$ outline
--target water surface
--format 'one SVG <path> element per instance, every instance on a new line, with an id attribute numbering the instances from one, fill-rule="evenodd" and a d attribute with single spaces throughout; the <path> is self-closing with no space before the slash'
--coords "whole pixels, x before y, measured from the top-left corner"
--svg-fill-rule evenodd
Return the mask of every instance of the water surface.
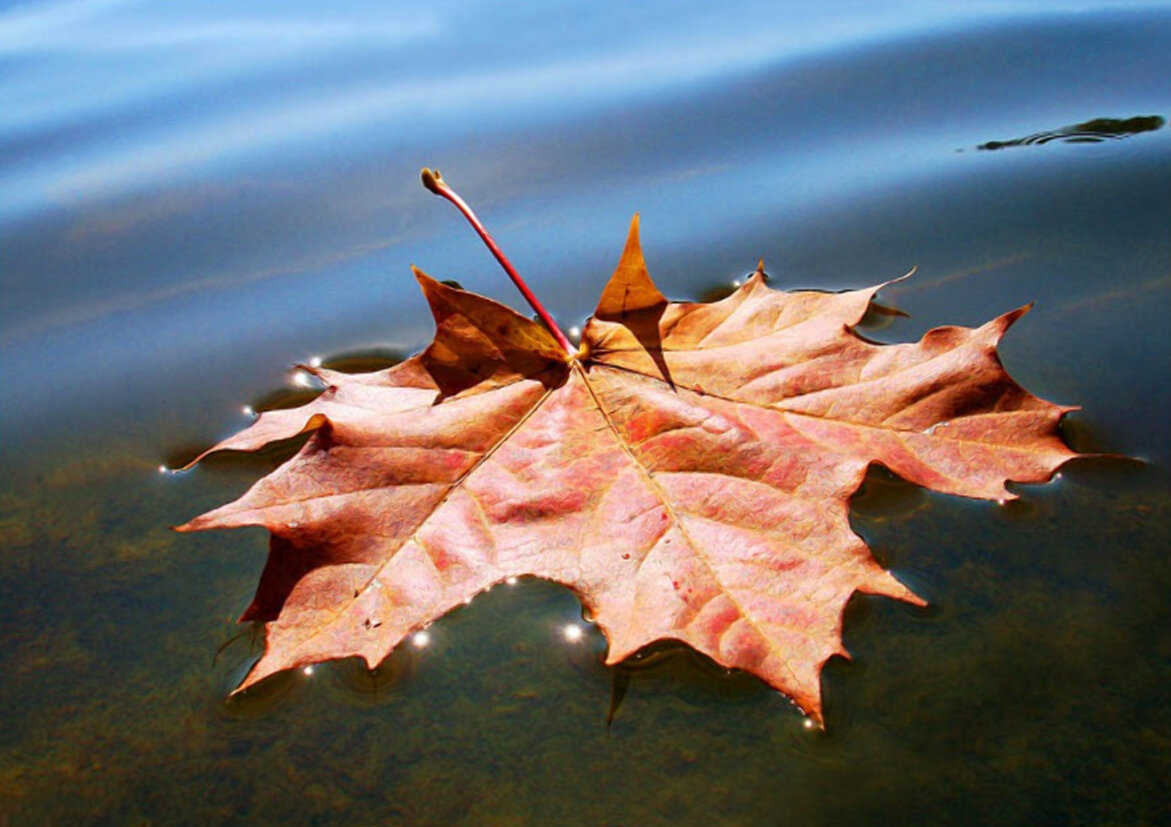
<path id="1" fill-rule="evenodd" d="M 703 824 L 939 823 L 1159 823 L 1171 816 L 1171 661 L 1169 457 L 1171 228 L 1171 6 L 990 3 L 962 13 L 940 3 L 847 4 L 812 12 L 785 4 L 596 6 L 510 4 L 355 5 L 329 18 L 302 3 L 221 8 L 79 0 L 11 5 L 0 17 L 0 347 L 4 364 L 0 504 L 0 822 L 39 823 Z M 560 632 L 581 610 L 565 589 L 531 580 L 496 589 L 436 624 L 427 648 L 404 647 L 372 675 L 349 661 L 276 678 L 239 700 L 224 699 L 259 650 L 255 630 L 236 626 L 266 557 L 263 531 L 176 537 L 165 528 L 235 496 L 282 457 L 223 458 L 182 476 L 157 473 L 248 422 L 243 410 L 288 399 L 296 361 L 370 353 L 382 361 L 425 345 L 431 328 L 407 264 L 519 306 L 518 297 L 452 211 L 417 185 L 421 165 L 437 166 L 463 192 L 565 326 L 585 319 L 620 251 L 630 214 L 640 211 L 648 266 L 665 293 L 684 299 L 722 290 L 764 258 L 776 286 L 846 289 L 918 271 L 880 296 L 905 312 L 866 334 L 903 342 L 940 323 L 973 324 L 1035 301 L 1002 347 L 1009 372 L 1046 399 L 1083 406 L 1065 424 L 1075 448 L 1139 458 L 1082 460 L 1006 507 L 925 493 L 876 472 L 856 500 L 852 522 L 883 562 L 933 604 L 929 611 L 860 596 L 847 609 L 845 639 L 854 661 L 833 661 L 823 674 L 828 733 L 811 733 L 786 699 L 745 675 L 727 675 L 685 652 L 661 652 L 623 673 L 627 693 L 607 731 L 615 672 L 599 665 L 600 635 L 569 644 Z"/>

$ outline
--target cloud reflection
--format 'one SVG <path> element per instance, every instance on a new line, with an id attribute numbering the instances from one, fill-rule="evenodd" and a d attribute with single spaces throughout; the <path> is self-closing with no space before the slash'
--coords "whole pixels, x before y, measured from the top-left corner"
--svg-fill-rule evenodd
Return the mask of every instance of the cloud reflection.
<path id="1" fill-rule="evenodd" d="M 0 53 L 11 57 L 14 69 L 0 83 L 0 99 L 7 101 L 0 137 L 18 139 L 78 121 L 80 113 L 91 112 L 90 125 L 70 141 L 38 141 L 37 164 L 22 165 L 0 180 L 9 212 L 116 196 L 166 181 L 192 178 L 226 163 L 273 149 L 313 151 L 319 141 L 389 127 L 439 138 L 455 130 L 483 132 L 555 119 L 571 108 L 615 103 L 736 74 L 823 49 L 946 24 L 966 17 L 1005 14 L 1009 5 L 993 3 L 963 12 L 915 2 L 860 7 L 852 14 L 792 8 L 747 2 L 719 14 L 691 5 L 675 20 L 655 8 L 627 12 L 617 30 L 613 16 L 583 3 L 552 14 L 524 3 L 504 11 L 495 4 L 475 3 L 398 6 L 389 20 L 385 8 L 363 3 L 339 16 L 318 18 L 316 8 L 295 3 L 268 14 L 231 18 L 205 8 L 91 0 L 47 5 L 0 15 Z M 170 99 L 182 88 L 192 107 L 170 108 Z M 657 47 L 650 51 L 639 32 L 654 29 Z M 1052 3 L 1046 9 L 1078 7 L 1080 3 Z M 575 28 L 564 25 L 572 12 Z"/>
<path id="2" fill-rule="evenodd" d="M 77 2 L 46 3 L 0 15 L 0 54 L 47 53 L 104 54 L 123 56 L 129 51 L 158 49 L 246 47 L 263 50 L 321 48 L 336 45 L 373 42 L 383 46 L 397 45 L 417 37 L 439 33 L 438 21 L 424 13 L 390 18 L 383 12 L 363 16 L 320 18 L 309 16 L 289 16 L 284 8 L 268 16 L 197 18 L 205 10 L 175 6 L 166 9 L 137 0 L 81 0 Z M 129 6 L 133 9 L 129 15 L 118 13 Z"/>

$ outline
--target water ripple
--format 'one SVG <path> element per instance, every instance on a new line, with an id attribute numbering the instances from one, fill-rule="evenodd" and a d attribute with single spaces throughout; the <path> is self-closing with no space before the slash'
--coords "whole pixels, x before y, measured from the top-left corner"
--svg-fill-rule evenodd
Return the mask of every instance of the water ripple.
<path id="1" fill-rule="evenodd" d="M 1072 145 L 1098 144 L 1120 140 L 1142 133 L 1156 131 L 1164 126 L 1166 120 L 1157 114 L 1120 119 L 1103 117 L 1056 129 L 1034 133 L 1021 138 L 989 141 L 979 145 L 976 149 L 991 151 L 1024 146 L 1041 146 L 1055 142 Z"/>

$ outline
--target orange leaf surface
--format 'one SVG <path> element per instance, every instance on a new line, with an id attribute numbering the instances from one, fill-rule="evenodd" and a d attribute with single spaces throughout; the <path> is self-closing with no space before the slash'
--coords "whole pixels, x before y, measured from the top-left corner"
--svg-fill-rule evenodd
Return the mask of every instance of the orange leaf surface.
<path id="1" fill-rule="evenodd" d="M 923 603 L 875 560 L 848 523 L 848 504 L 872 462 L 933 490 L 986 499 L 1012 499 L 1005 482 L 1042 482 L 1073 455 L 1057 435 L 1058 420 L 1069 410 L 1032 396 L 1006 375 L 995 350 L 1003 333 L 1026 309 L 1014 310 L 978 328 L 936 327 L 916 343 L 879 346 L 852 332 L 880 287 L 838 294 L 774 291 L 759 271 L 729 297 L 711 304 L 669 303 L 650 280 L 639 246 L 637 216 L 621 260 L 583 334 L 580 352 L 570 357 L 544 327 L 497 303 L 415 273 L 437 322 L 436 338 L 424 352 L 386 371 L 354 375 L 312 368 L 328 389 L 301 408 L 263 413 L 251 427 L 210 449 L 250 450 L 313 429 L 300 453 L 233 502 L 180 526 L 181 531 L 260 525 L 272 532 L 271 552 L 255 598 L 242 619 L 266 622 L 266 649 L 236 692 L 280 670 L 353 655 L 375 667 L 408 635 L 508 577 L 528 575 L 563 583 L 578 595 L 608 639 L 610 664 L 661 638 L 680 639 L 723 666 L 752 671 L 821 722 L 820 670 L 828 658 L 843 651 L 842 610 L 855 590 Z"/>

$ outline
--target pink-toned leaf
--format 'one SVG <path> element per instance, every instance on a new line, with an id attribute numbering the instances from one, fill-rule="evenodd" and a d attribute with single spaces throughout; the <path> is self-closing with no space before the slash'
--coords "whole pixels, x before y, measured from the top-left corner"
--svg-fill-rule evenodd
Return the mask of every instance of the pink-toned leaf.
<path id="1" fill-rule="evenodd" d="M 655 640 L 682 640 L 722 665 L 751 671 L 795 700 L 813 719 L 822 721 L 820 671 L 829 657 L 846 654 L 841 641 L 842 609 L 855 590 L 920 603 L 924 602 L 878 564 L 847 522 L 849 501 L 873 462 L 934 490 L 980 498 L 1010 499 L 1006 482 L 1042 482 L 1073 455 L 1057 434 L 1058 420 L 1069 410 L 1030 395 L 1006 375 L 995 348 L 1022 308 L 974 329 L 942 326 L 911 345 L 875 345 L 853 332 L 880 287 L 838 294 L 773 291 L 759 271 L 725 300 L 709 304 L 671 303 L 652 284 L 639 247 L 637 217 L 621 261 L 584 333 L 580 353 L 570 357 L 544 327 L 488 299 L 417 276 L 437 321 L 436 339 L 423 353 L 387 371 L 357 376 L 315 369 L 328 389 L 302 408 L 263 414 L 250 428 L 210 449 L 250 450 L 312 429 L 302 451 L 237 500 L 180 526 L 184 531 L 260 524 L 272 533 L 271 553 L 254 602 L 243 617 L 266 622 L 266 649 L 237 692 L 282 669 L 357 655 L 373 668 L 409 634 L 506 578 L 529 575 L 564 583 L 579 596 L 609 640 L 608 663 L 619 661 Z"/>

